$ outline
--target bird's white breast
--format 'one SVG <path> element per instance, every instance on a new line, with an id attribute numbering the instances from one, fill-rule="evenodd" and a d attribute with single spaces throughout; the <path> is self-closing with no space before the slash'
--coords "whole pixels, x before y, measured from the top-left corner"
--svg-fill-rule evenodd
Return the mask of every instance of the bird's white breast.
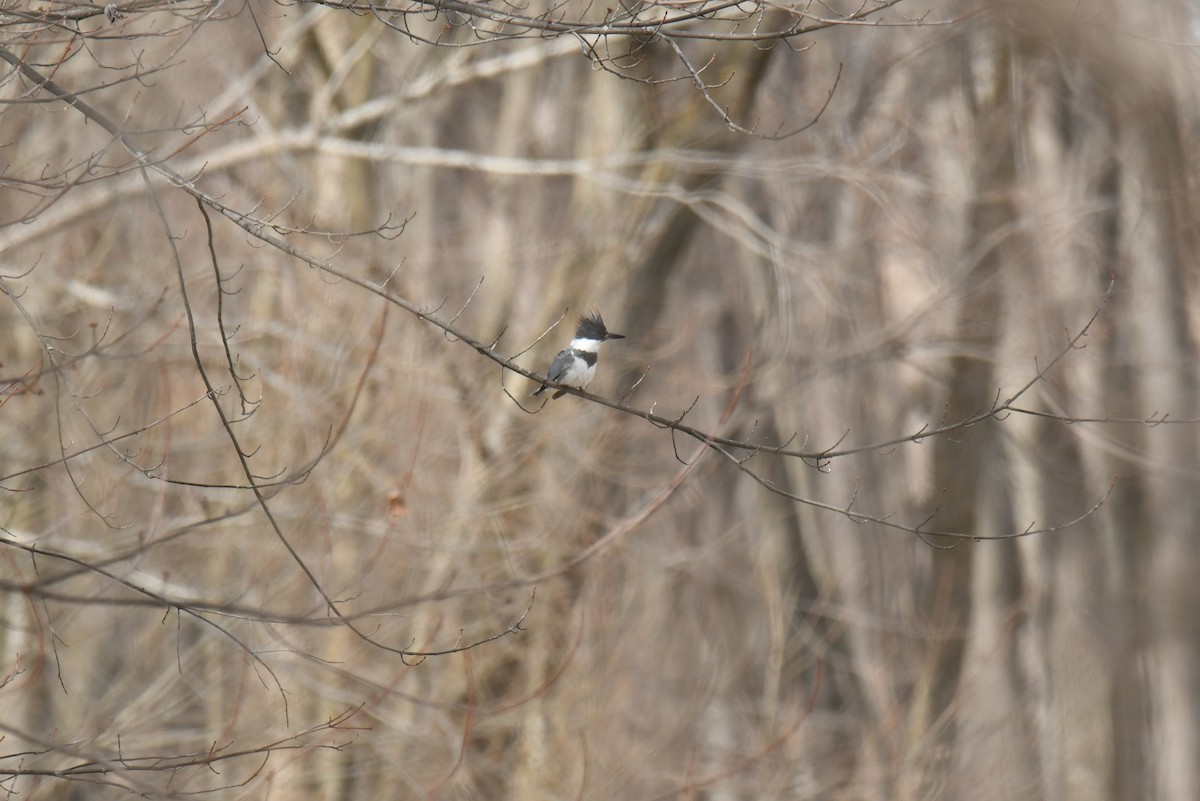
<path id="1" fill-rule="evenodd" d="M 593 378 L 595 373 L 595 364 L 589 365 L 582 359 L 577 357 L 572 359 L 570 364 L 567 369 L 560 382 L 565 385 L 581 389 L 586 388 Z"/>

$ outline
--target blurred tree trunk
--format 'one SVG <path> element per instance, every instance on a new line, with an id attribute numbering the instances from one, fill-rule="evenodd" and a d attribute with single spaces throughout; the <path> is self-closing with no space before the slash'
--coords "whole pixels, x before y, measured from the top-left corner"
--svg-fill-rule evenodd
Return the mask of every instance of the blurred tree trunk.
<path id="1" fill-rule="evenodd" d="M 1138 389 L 1143 409 L 1187 409 L 1197 390 L 1194 369 L 1176 369 L 1176 365 L 1196 366 L 1198 355 L 1188 329 L 1184 274 L 1179 268 L 1197 249 L 1197 210 L 1189 201 L 1189 187 L 1179 168 L 1191 158 L 1181 138 L 1181 121 L 1152 89 L 1144 97 L 1156 101 L 1145 105 L 1138 99 L 1122 110 L 1117 129 L 1134 174 L 1122 181 L 1121 208 L 1132 269 L 1128 271 L 1131 342 L 1139 368 Z M 1141 476 L 1147 501 L 1139 528 L 1130 532 L 1146 550 L 1155 591 L 1149 610 L 1153 638 L 1149 665 L 1154 715 L 1161 728 L 1152 762 L 1156 797 L 1173 799 L 1200 797 L 1200 653 L 1196 644 L 1200 643 L 1200 545 L 1195 524 L 1200 517 L 1200 498 L 1193 481 L 1175 470 Z M 1172 436 L 1149 438 L 1146 455 L 1151 465 L 1200 465 L 1194 430 L 1185 427 Z"/>
<path id="2" fill-rule="evenodd" d="M 953 776 L 952 795 L 1007 799 L 1030 784 L 1034 770 L 1015 661 L 1009 657 L 1013 608 L 1022 591 L 1014 543 L 1004 542 L 979 545 L 935 537 L 936 544 L 949 548 L 935 553 L 926 610 L 936 636 L 930 644 L 931 669 L 925 696 L 924 725 L 950 760 L 946 770 Z M 980 31 L 963 76 L 974 111 L 975 146 L 971 205 L 962 258 L 966 270 L 953 340 L 959 351 L 951 358 L 944 405 L 946 421 L 957 421 L 987 410 L 995 401 L 997 378 L 994 372 L 1016 266 L 1028 256 L 1013 226 L 1017 188 L 1015 136 L 1018 129 L 1013 88 L 1014 75 L 1020 68 L 1019 51 L 1003 27 Z M 955 445 L 937 449 L 934 488 L 943 494 L 933 525 L 941 529 L 995 536 L 1012 530 L 1010 480 L 994 422 L 987 421 L 951 437 Z M 918 790 L 914 798 L 928 793 L 928 786 Z"/>

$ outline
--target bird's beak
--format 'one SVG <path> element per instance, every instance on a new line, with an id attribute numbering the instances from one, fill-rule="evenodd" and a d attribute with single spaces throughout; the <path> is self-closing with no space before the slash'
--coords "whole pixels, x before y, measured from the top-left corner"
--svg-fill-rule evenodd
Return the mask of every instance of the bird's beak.
<path id="1" fill-rule="evenodd" d="M 621 339 L 625 338 L 625 335 L 617 334 L 609 332 L 605 336 L 605 340 L 616 339 Z"/>

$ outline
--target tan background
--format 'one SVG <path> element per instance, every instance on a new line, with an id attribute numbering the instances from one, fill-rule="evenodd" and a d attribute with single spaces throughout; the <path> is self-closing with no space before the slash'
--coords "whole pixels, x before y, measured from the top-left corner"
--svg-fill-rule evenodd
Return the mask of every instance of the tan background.
<path id="1" fill-rule="evenodd" d="M 369 290 L 312 268 L 212 213 L 222 305 L 203 219 L 193 198 L 151 171 L 151 189 L 113 136 L 7 67 L 0 110 L 0 387 L 0 727 L 0 786 L 25 798 L 171 797 L 219 787 L 219 798 L 1193 799 L 1200 796 L 1198 557 L 1197 408 L 1197 12 L 1189 4 L 1010 4 L 901 4 L 877 26 L 835 26 L 776 48 L 716 40 L 682 41 L 737 121 L 768 134 L 820 121 L 781 142 L 730 131 L 665 43 L 611 39 L 609 72 L 597 69 L 571 35 L 489 43 L 430 10 L 406 23 L 452 48 L 416 42 L 372 15 L 304 5 L 138 3 L 114 25 L 95 15 L 58 27 L 3 17 L 4 48 L 117 122 L 150 156 L 309 254 L 436 314 L 508 358 L 568 317 L 517 362 L 540 371 L 591 305 L 628 339 L 605 347 L 593 391 L 636 406 L 685 421 L 704 431 L 806 449 L 860 449 L 822 464 L 758 454 L 747 465 L 780 491 L 899 524 L 992 538 L 1086 518 L 1065 530 L 1000 541 L 933 540 L 773 494 L 716 452 L 682 474 L 700 443 L 572 396 L 530 416 L 515 405 L 535 386 Z M 196 345 L 279 531 L 257 501 L 192 358 L 180 273 L 195 317 Z M 365 636 L 396 649 L 441 650 L 501 634 L 530 607 L 522 631 L 458 654 L 406 662 L 331 618 L 312 578 Z M 943 435 L 880 445 L 987 411 L 1037 378 L 1010 411 Z M 746 33 L 755 17 L 738 26 L 698 21 L 689 30 Z M 730 420 L 721 422 L 747 358 L 751 368 Z M 1086 337 L 1039 377 L 1102 306 Z M 245 400 L 232 379 L 218 321 L 222 322 Z M 559 8 L 568 20 L 604 8 Z"/>

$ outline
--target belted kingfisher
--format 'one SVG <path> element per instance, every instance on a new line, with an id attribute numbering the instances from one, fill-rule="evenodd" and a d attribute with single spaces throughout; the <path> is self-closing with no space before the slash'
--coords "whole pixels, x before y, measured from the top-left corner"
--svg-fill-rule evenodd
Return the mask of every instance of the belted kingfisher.
<path id="1" fill-rule="evenodd" d="M 597 352 L 601 344 L 608 340 L 624 338 L 624 335 L 608 332 L 599 312 L 593 311 L 591 314 L 580 318 L 574 338 L 567 348 L 558 353 L 551 363 L 546 376 L 553 381 L 574 388 L 585 389 L 594 377 L 597 360 Z M 548 385 L 543 385 L 531 394 L 536 397 L 547 389 Z M 552 398 L 556 399 L 564 395 L 566 391 L 560 389 L 555 392 Z"/>

